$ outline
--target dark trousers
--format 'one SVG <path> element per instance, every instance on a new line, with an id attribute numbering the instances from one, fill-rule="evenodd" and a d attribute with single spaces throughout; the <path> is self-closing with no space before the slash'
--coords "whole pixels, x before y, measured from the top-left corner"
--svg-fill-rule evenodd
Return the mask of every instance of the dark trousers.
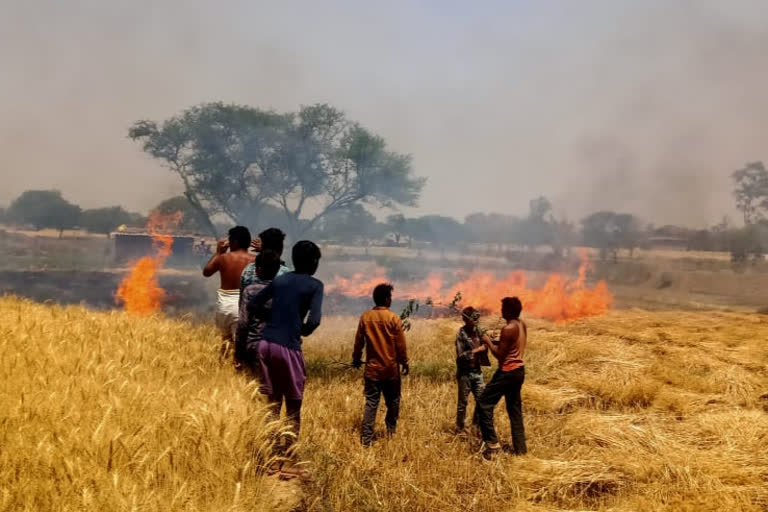
<path id="1" fill-rule="evenodd" d="M 463 430 L 465 426 L 466 412 L 468 405 L 468 398 L 470 393 L 474 396 L 475 402 L 474 412 L 472 421 L 472 425 L 479 426 L 480 413 L 479 408 L 479 399 L 484 389 L 483 374 L 478 371 L 473 372 L 465 371 L 457 374 L 458 390 L 456 425 L 458 430 Z"/>
<path id="2" fill-rule="evenodd" d="M 365 405 L 362 424 L 361 440 L 363 444 L 368 445 L 373 441 L 374 433 L 374 428 L 380 397 L 383 394 L 387 410 L 385 420 L 387 432 L 390 435 L 395 434 L 397 422 L 399 415 L 401 391 L 401 380 L 399 376 L 395 379 L 378 381 L 366 378 L 364 380 L 364 387 Z"/>
<path id="3" fill-rule="evenodd" d="M 286 408 L 286 417 L 291 426 L 291 429 L 297 440 L 298 439 L 300 428 L 301 412 L 302 400 L 295 400 L 286 398 L 282 395 L 269 395 L 268 400 L 274 419 L 279 419 L 283 402 L 285 402 Z M 294 442 L 291 440 L 288 443 L 289 447 Z"/>
<path id="4" fill-rule="evenodd" d="M 497 370 L 491 381 L 487 384 L 483 393 L 480 398 L 480 423 L 483 439 L 487 443 L 492 444 L 498 442 L 494 424 L 494 408 L 503 396 L 505 399 L 507 412 L 510 420 L 513 449 L 516 454 L 523 454 L 527 452 L 522 414 L 521 391 L 525 376 L 524 366 L 508 372 Z"/>

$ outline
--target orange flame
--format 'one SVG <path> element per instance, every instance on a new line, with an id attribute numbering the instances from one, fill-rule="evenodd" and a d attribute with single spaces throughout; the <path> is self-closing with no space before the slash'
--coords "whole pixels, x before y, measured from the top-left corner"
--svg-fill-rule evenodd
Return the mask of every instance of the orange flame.
<path id="1" fill-rule="evenodd" d="M 395 293 L 398 298 L 416 298 L 423 300 L 430 297 L 437 303 L 449 304 L 460 291 L 462 305 L 470 305 L 484 312 L 499 311 L 501 298 L 508 296 L 518 296 L 523 303 L 524 311 L 533 316 L 561 323 L 603 314 L 613 306 L 613 297 L 604 281 L 599 281 L 592 289 L 586 286 L 586 273 L 588 266 L 586 254 L 582 254 L 582 259 L 577 278 L 572 280 L 559 273 L 551 274 L 540 289 L 528 288 L 526 274 L 522 271 L 514 271 L 499 279 L 493 273 L 476 271 L 468 273 L 458 272 L 454 276 L 459 279 L 454 285 L 446 286 L 440 274 L 431 273 L 423 281 L 409 284 L 395 283 Z M 376 278 L 365 278 L 361 273 L 348 278 L 336 278 L 329 287 L 329 291 L 352 297 L 367 297 L 378 283 L 389 281 L 384 272 L 379 271 Z"/>
<path id="2" fill-rule="evenodd" d="M 165 263 L 172 251 L 173 238 L 162 232 L 169 232 L 181 222 L 182 213 L 181 211 L 170 214 L 163 214 L 159 212 L 153 212 L 148 221 L 147 228 L 152 236 L 155 253 L 140 259 L 133 265 L 128 276 L 123 279 L 116 293 L 116 300 L 123 303 L 124 309 L 128 312 L 142 315 L 146 315 L 159 311 L 165 298 L 165 292 L 158 284 L 157 272 Z"/>

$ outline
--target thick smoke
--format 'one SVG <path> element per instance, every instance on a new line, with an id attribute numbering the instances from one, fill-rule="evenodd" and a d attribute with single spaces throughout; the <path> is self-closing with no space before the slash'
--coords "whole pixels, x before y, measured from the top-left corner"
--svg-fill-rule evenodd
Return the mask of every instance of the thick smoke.
<path id="1" fill-rule="evenodd" d="M 0 22 L 0 184 L 0 203 L 6 203 L 26 188 L 59 188 L 71 200 L 88 207 L 119 203 L 131 209 L 146 209 L 179 191 L 180 184 L 126 138 L 127 127 L 138 118 L 162 119 L 201 101 L 220 100 L 293 111 L 300 104 L 329 101 L 386 138 L 394 150 L 413 154 L 417 173 L 429 177 L 420 212 L 462 216 L 477 210 L 524 214 L 531 196 L 548 195 L 559 213 L 575 219 L 598 208 L 631 212 L 655 223 L 710 224 L 733 210 L 729 172 L 746 162 L 768 157 L 764 135 L 768 130 L 768 116 L 763 115 L 768 76 L 764 53 L 768 45 L 768 4 L 759 1 L 731 3 L 704 1 L 482 3 L 406 2 L 375 5 L 363 2 L 264 2 L 140 1 L 119 3 L 90 0 L 6 2 Z"/>

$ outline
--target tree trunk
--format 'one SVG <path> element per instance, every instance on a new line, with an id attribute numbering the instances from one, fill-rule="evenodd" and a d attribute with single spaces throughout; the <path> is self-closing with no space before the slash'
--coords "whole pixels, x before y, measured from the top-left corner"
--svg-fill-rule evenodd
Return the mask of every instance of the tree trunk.
<path id="1" fill-rule="evenodd" d="M 218 239 L 218 233 L 215 226 L 212 222 L 208 213 L 199 201 L 192 194 L 187 191 L 185 191 L 184 195 L 187 199 L 191 206 L 197 211 L 200 216 L 205 228 L 214 238 Z"/>

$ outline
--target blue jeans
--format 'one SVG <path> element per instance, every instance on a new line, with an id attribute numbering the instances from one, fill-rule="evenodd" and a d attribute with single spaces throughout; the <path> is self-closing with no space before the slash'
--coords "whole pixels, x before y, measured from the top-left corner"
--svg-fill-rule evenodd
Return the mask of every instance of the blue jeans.
<path id="1" fill-rule="evenodd" d="M 462 372 L 457 375 L 458 387 L 457 413 L 456 416 L 456 426 L 458 430 L 463 430 L 465 425 L 466 412 L 468 405 L 468 397 L 471 392 L 474 397 L 475 405 L 472 424 L 479 427 L 480 413 L 478 403 L 479 398 L 484 389 L 484 382 L 482 373 L 478 371 L 473 372 Z"/>

